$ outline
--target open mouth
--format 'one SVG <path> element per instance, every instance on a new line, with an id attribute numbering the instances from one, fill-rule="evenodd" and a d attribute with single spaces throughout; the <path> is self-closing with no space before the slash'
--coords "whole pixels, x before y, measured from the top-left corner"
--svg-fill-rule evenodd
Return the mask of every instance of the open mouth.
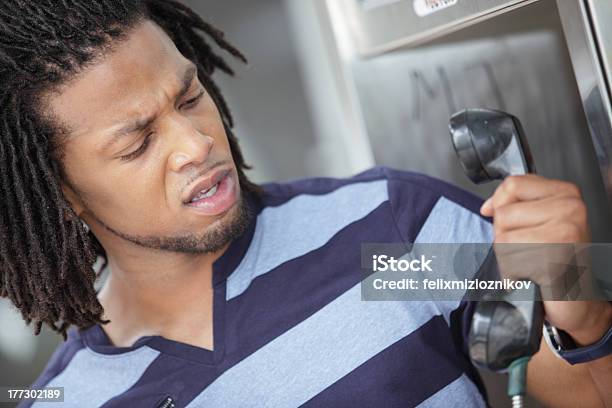
<path id="1" fill-rule="evenodd" d="M 220 182 L 217 182 L 214 186 L 197 194 L 189 203 L 194 203 L 207 198 L 211 197 L 217 192 Z"/>
<path id="2" fill-rule="evenodd" d="M 214 184 L 199 191 L 188 201 L 184 203 L 187 207 L 192 208 L 205 215 L 214 215 L 219 214 L 227 210 L 236 202 L 236 196 L 235 187 L 236 183 L 230 170 L 220 172 L 213 180 Z"/>

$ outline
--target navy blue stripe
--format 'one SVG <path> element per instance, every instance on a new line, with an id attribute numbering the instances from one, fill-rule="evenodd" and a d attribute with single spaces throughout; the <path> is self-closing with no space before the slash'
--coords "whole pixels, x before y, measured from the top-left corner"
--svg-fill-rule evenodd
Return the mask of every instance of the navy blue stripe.
<path id="1" fill-rule="evenodd" d="M 130 389 L 105 403 L 101 408 L 130 407 L 144 407 L 155 408 L 164 397 L 169 396 L 174 400 L 178 407 L 183 407 L 196 397 L 201 391 L 214 381 L 223 370 L 209 366 L 195 363 L 170 355 L 162 354 L 152 362 L 140 378 Z"/>
<path id="2" fill-rule="evenodd" d="M 486 221 L 491 222 L 490 218 L 482 217 L 479 213 L 479 209 L 483 202 L 482 198 L 439 179 L 412 172 L 401 171 L 387 167 L 380 167 L 381 170 L 388 179 L 389 197 L 392 210 L 402 236 L 405 242 L 413 242 L 427 217 L 423 215 L 430 214 L 438 199 L 442 197 L 466 209 Z"/>
<path id="3" fill-rule="evenodd" d="M 445 319 L 438 314 L 415 331 L 381 352 L 307 402 L 303 407 L 338 407 L 342 406 L 367 407 L 414 407 L 428 398 L 462 375 L 466 360 L 455 347 Z"/>
<path id="4" fill-rule="evenodd" d="M 228 249 L 213 263 L 213 286 L 217 287 L 221 286 L 225 286 L 225 282 L 228 276 L 234 271 L 241 261 L 248 249 L 253 237 L 256 228 L 257 218 L 262 209 L 262 201 L 251 194 L 245 194 L 244 199 L 251 215 L 246 231 L 242 235 L 232 242 Z"/>
<path id="5" fill-rule="evenodd" d="M 427 191 L 429 194 L 448 199 L 476 214 L 479 214 L 479 210 L 484 200 L 480 197 L 466 190 L 460 188 L 443 180 L 419 173 L 399 170 L 388 167 L 381 167 L 380 169 L 393 186 L 397 186 L 403 184 L 409 191 L 420 190 Z M 488 222 L 492 219 L 480 216 Z M 413 187 L 406 187 L 409 183 Z"/>
<path id="6" fill-rule="evenodd" d="M 417 406 L 417 408 L 438 408 L 442 407 L 483 408 L 487 408 L 488 404 L 483 399 L 474 385 L 464 374 L 434 394 Z"/>
<path id="7" fill-rule="evenodd" d="M 267 207 L 275 207 L 283 204 L 287 201 L 296 196 L 301 194 L 318 195 L 328 194 L 341 187 L 358 182 L 364 182 L 385 179 L 385 166 L 377 166 L 354 175 L 349 178 L 316 177 L 312 178 L 305 178 L 283 183 L 268 183 L 262 184 L 266 192 L 264 196 L 264 205 Z"/>

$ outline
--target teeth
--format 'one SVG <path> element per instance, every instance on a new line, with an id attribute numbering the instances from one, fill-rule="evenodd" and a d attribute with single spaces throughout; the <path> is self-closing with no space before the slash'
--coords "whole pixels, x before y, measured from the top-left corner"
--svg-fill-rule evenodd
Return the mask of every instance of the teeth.
<path id="1" fill-rule="evenodd" d="M 216 183 L 213 187 L 208 190 L 207 191 L 204 195 L 203 198 L 206 198 L 211 196 L 215 194 L 217 190 L 217 185 Z"/>
<path id="2" fill-rule="evenodd" d="M 210 197 L 215 194 L 217 190 L 218 184 L 215 184 L 213 187 L 205 191 L 200 192 L 197 196 L 196 196 L 190 201 L 193 202 L 198 201 L 198 200 Z"/>

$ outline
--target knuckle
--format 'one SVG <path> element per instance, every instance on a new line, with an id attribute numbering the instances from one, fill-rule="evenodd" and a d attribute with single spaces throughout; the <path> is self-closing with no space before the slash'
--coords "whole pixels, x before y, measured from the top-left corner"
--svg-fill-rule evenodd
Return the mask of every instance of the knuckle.
<path id="1" fill-rule="evenodd" d="M 573 209 L 572 211 L 575 216 L 581 221 L 585 221 L 587 217 L 587 209 L 585 203 L 581 200 L 574 200 Z"/>
<path id="2" fill-rule="evenodd" d="M 513 194 L 516 193 L 519 187 L 520 181 L 519 183 L 519 178 L 516 176 L 508 176 L 504 183 L 505 185 L 505 190 L 509 193 Z"/>
<path id="3" fill-rule="evenodd" d="M 583 225 L 587 222 L 588 212 L 585 203 L 581 199 L 575 198 L 567 200 L 566 206 L 567 210 L 567 215 L 571 219 L 576 221 L 579 225 Z"/>
<path id="4" fill-rule="evenodd" d="M 561 226 L 559 233 L 559 237 L 562 242 L 575 242 L 580 236 L 581 229 L 575 224 L 571 223 L 566 223 Z"/>
<path id="5" fill-rule="evenodd" d="M 569 182 L 565 184 L 565 188 L 569 196 L 570 195 L 576 197 L 582 197 L 582 193 L 580 187 L 574 183 L 569 183 Z"/>
<path id="6" fill-rule="evenodd" d="M 504 225 L 507 223 L 508 217 L 508 211 L 506 207 L 506 206 L 495 207 L 495 212 L 494 223 L 500 225 Z"/>

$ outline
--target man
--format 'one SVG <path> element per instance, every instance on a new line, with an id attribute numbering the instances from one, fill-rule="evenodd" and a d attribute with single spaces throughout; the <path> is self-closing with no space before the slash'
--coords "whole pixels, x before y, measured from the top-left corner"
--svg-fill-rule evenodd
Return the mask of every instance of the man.
<path id="1" fill-rule="evenodd" d="M 575 186 L 534 176 L 508 179 L 482 208 L 481 214 L 495 219 L 494 228 L 478 213 L 481 202 L 470 194 L 421 175 L 377 167 L 348 179 L 318 178 L 283 184 L 253 185 L 242 172 L 247 169 L 231 129 L 231 115 L 210 75 L 217 69 L 232 71 L 195 30 L 201 30 L 224 50 L 241 59 L 241 54 L 225 41 L 222 34 L 180 3 L 169 0 L 59 1 L 20 0 L 0 7 L 1 161 L 2 191 L 0 241 L 2 265 L 1 293 L 14 303 L 28 323 L 34 320 L 37 334 L 43 323 L 67 336 L 32 387 L 65 387 L 64 407 L 417 406 L 485 406 L 486 392 L 466 353 L 466 334 L 475 304 L 465 301 L 448 307 L 431 302 L 362 302 L 359 295 L 361 242 L 491 242 L 493 234 L 499 242 L 588 242 L 585 207 Z M 572 367 L 543 347 L 530 363 L 529 392 L 550 406 L 603 406 L 611 404 L 612 360 L 610 356 Z M 596 343 L 610 327 L 612 312 L 608 302 L 545 303 L 547 320 L 569 333 L 580 346 Z M 110 275 L 98 294 L 94 289 L 96 254 L 107 259 Z"/>

